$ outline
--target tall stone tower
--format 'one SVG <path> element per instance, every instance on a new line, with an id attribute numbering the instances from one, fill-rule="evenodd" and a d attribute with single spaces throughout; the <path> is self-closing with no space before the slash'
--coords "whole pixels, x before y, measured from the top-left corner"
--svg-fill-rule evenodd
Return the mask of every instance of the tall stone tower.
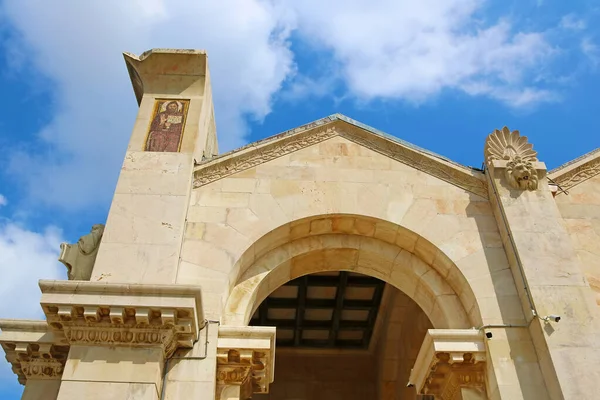
<path id="1" fill-rule="evenodd" d="M 106 226 L 91 281 L 133 283 L 175 283 L 187 211 L 190 199 L 194 163 L 217 154 L 217 140 L 207 56 L 205 52 L 193 50 L 158 50 L 150 50 L 139 57 L 125 53 L 125 59 L 138 103 L 139 109 L 108 217 Z"/>

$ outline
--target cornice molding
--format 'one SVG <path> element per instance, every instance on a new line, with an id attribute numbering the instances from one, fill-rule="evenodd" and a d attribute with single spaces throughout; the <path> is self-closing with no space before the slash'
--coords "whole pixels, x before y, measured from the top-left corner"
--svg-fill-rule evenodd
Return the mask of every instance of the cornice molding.
<path id="1" fill-rule="evenodd" d="M 52 332 L 45 321 L 20 320 L 0 320 L 0 328 L 2 332 L 0 336 L 0 344 L 5 352 L 5 357 L 12 367 L 13 372 L 17 375 L 19 382 L 24 385 L 29 379 L 61 379 L 69 350 L 69 346 L 64 336 L 60 333 Z"/>
<path id="2" fill-rule="evenodd" d="M 337 136 L 347 139 L 397 161 L 424 172 L 484 198 L 488 198 L 487 182 L 482 172 L 465 167 L 401 142 L 366 129 L 353 123 L 331 117 L 249 145 L 198 165 L 194 171 L 193 187 L 198 188 L 233 174 L 237 173 Z"/>
<path id="3" fill-rule="evenodd" d="M 78 281 L 39 281 L 42 292 L 41 304 L 50 328 L 55 331 L 63 332 L 67 342 L 71 344 L 101 346 L 162 347 L 165 357 L 171 356 L 178 347 L 191 348 L 198 337 L 198 333 L 204 324 L 198 288 L 175 285 L 131 285 Z"/>
<path id="4" fill-rule="evenodd" d="M 583 182 L 600 174 L 600 147 L 549 172 L 548 175 L 552 182 L 560 186 L 562 189 L 567 190 Z"/>

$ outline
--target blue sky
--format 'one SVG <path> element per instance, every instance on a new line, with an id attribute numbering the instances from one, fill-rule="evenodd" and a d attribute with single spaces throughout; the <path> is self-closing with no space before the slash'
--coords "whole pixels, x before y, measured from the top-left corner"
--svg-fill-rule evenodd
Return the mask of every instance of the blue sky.
<path id="1" fill-rule="evenodd" d="M 56 260 L 60 241 L 74 242 L 95 223 L 104 222 L 137 109 L 121 53 L 126 51 L 138 54 L 150 48 L 166 47 L 207 49 L 213 84 L 218 135 L 222 152 L 337 112 L 466 165 L 481 167 L 484 139 L 490 132 L 505 125 L 529 137 L 541 159 L 552 169 L 598 147 L 600 73 L 600 8 L 595 1 L 522 0 L 518 1 L 465 0 L 277 1 L 260 0 L 184 1 L 149 0 L 88 2 L 73 1 L 7 0 L 0 2 L 0 166 L 0 316 L 4 318 L 40 318 L 38 278 L 66 278 L 64 268 Z M 22 389 L 6 363 L 0 363 L 0 398 L 19 399 Z"/>

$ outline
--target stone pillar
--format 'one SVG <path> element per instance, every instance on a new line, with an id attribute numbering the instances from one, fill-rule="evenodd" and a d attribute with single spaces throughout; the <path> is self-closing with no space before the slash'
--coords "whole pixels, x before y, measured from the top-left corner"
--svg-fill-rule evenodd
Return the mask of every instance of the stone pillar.
<path id="1" fill-rule="evenodd" d="M 42 292 L 41 306 L 46 316 L 49 329 L 57 335 L 61 335 L 70 347 L 62 375 L 62 380 L 57 400 L 109 398 L 159 399 L 162 390 L 164 361 L 172 356 L 178 348 L 192 348 L 199 339 L 199 330 L 205 325 L 202 318 L 199 289 L 182 285 L 163 285 L 119 284 L 73 281 L 39 281 Z"/>
<path id="2" fill-rule="evenodd" d="M 96 258 L 91 281 L 169 284 L 175 283 L 186 214 L 190 197 L 194 164 L 217 153 L 217 144 L 207 57 L 204 51 L 155 49 L 144 53 L 140 57 L 125 53 L 125 59 L 139 106 L 139 110 L 121 170 L 100 247 Z"/>
<path id="3" fill-rule="evenodd" d="M 207 321 L 205 327 L 201 330 L 199 339 L 192 349 L 183 349 L 179 350 L 170 358 L 166 364 L 166 368 L 165 379 L 163 389 L 164 395 L 163 400 L 194 399 L 210 400 L 214 399 L 216 380 L 216 356 L 218 332 L 218 323 L 211 321 Z"/>
<path id="4" fill-rule="evenodd" d="M 217 347 L 217 383 L 215 400 L 246 400 L 251 398 L 254 393 L 263 394 L 269 392 L 269 386 L 274 380 L 275 334 L 275 327 L 231 327 L 225 326 L 219 328 L 219 337 Z"/>
<path id="5" fill-rule="evenodd" d="M 25 385 L 22 400 L 51 400 L 57 398 L 67 354 L 69 348 L 63 335 L 49 331 L 46 321 L 10 320 L 0 320 L 0 328 L 3 332 L 0 336 L 0 343 L 6 355 L 6 359 L 11 363 L 13 372 L 18 376 L 19 383 Z"/>
<path id="6" fill-rule="evenodd" d="M 525 137 L 521 137 L 518 131 L 511 132 L 506 127 L 501 131 L 497 130 L 486 139 L 485 151 L 490 197 L 523 307 L 530 322 L 529 328 L 546 386 L 552 399 L 597 399 L 597 389 L 600 378 L 600 348 L 596 342 L 600 335 L 599 312 L 592 292 L 584 277 L 579 261 L 547 183 L 545 165 L 537 160 L 537 154 Z M 558 324 L 553 318 L 543 318 L 550 315 L 560 316 Z"/>
<path id="7" fill-rule="evenodd" d="M 430 398 L 450 400 L 484 400 L 488 398 L 486 392 L 486 351 L 482 332 L 474 329 L 466 330 L 446 329 L 431 329 L 427 332 L 409 379 L 409 384 L 415 387 L 422 400 Z"/>

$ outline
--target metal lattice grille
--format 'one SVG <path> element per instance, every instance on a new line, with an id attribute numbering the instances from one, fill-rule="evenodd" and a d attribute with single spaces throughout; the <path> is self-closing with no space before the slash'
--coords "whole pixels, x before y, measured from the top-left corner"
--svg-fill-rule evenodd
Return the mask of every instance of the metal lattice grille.
<path id="1" fill-rule="evenodd" d="M 326 272 L 303 276 L 287 283 L 276 290 L 259 306 L 250 323 L 252 325 L 277 327 L 277 345 L 284 347 L 356 348 L 368 348 L 385 285 L 381 280 L 363 275 L 349 272 Z"/>

